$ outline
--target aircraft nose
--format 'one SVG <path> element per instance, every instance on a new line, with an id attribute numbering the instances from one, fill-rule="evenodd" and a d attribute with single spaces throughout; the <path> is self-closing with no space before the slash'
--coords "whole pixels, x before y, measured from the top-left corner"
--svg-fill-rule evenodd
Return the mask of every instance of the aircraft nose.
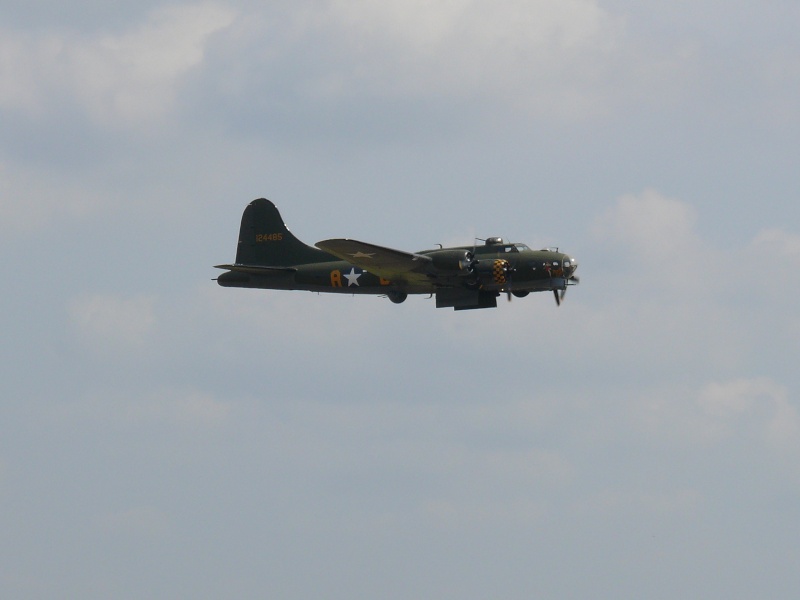
<path id="1" fill-rule="evenodd" d="M 578 261 L 574 258 L 569 256 L 565 256 L 564 261 L 564 267 L 565 273 L 568 278 L 572 276 L 575 272 L 578 266 Z"/>

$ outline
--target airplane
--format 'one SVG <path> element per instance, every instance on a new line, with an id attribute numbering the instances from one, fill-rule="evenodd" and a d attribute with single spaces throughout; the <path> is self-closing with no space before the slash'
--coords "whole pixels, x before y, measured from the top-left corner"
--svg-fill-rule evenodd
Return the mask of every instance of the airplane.
<path id="1" fill-rule="evenodd" d="M 580 282 L 575 274 L 578 264 L 575 259 L 553 248 L 532 250 L 524 244 L 505 242 L 501 237 L 489 237 L 480 245 L 439 248 L 411 253 L 351 239 L 329 239 L 317 242 L 313 248 L 302 242 L 289 231 L 274 203 L 262 197 L 249 203 L 242 216 L 235 263 L 214 266 L 227 271 L 216 279 L 220 286 L 356 294 L 384 295 L 397 304 L 404 302 L 409 294 L 435 294 L 437 308 L 451 307 L 455 310 L 494 308 L 500 295 L 524 297 L 533 292 L 552 291 L 557 305 L 561 304 L 567 287 Z"/>

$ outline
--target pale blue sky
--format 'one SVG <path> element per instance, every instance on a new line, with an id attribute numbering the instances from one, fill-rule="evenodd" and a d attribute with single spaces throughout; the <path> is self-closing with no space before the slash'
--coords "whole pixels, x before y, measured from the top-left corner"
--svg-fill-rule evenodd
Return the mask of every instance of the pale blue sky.
<path id="1" fill-rule="evenodd" d="M 794 2 L 646 2 L 577 0 L 342 2 L 141 3 L 35 2 L 0 9 L 0 239 L 6 279 L 0 299 L 0 596 L 19 598 L 604 598 L 790 599 L 800 585 L 800 378 L 797 373 L 800 246 L 798 140 L 800 136 L 800 9 Z M 580 260 L 581 283 L 559 309 L 545 293 L 482 311 L 437 310 L 422 296 L 396 306 L 384 299 L 219 288 L 212 265 L 232 261 L 241 211 L 260 195 L 275 200 L 292 231 L 306 242 L 347 236 L 410 251 L 496 235 L 535 246 L 557 245 Z"/>

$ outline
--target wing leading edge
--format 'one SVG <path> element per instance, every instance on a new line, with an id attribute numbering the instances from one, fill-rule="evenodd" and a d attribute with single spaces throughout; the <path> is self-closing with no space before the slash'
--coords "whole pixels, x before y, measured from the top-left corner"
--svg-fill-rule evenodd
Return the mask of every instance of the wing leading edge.
<path id="1" fill-rule="evenodd" d="M 410 274 L 422 274 L 433 261 L 429 256 L 405 252 L 351 239 L 329 239 L 315 243 L 316 247 L 356 266 L 387 279 L 401 279 Z"/>

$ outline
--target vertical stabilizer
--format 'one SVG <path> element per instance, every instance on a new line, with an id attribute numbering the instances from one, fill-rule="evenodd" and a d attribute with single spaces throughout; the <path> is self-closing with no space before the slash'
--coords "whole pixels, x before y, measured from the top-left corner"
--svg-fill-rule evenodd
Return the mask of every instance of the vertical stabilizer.
<path id="1" fill-rule="evenodd" d="M 246 208 L 242 217 L 236 259 L 236 263 L 242 265 L 279 266 L 283 267 L 303 264 L 336 260 L 332 255 L 307 245 L 296 238 L 285 225 L 276 206 L 264 197 L 251 202 Z"/>

